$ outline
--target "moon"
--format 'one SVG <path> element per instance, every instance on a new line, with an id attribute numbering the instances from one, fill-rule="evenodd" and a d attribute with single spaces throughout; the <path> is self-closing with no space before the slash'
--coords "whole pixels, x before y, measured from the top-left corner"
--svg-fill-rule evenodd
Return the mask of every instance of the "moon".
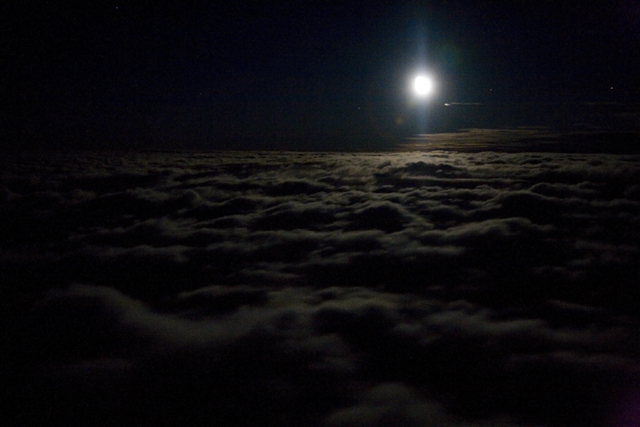
<path id="1" fill-rule="evenodd" d="M 433 84 L 432 80 L 427 76 L 423 75 L 419 75 L 415 77 L 413 84 L 413 88 L 416 95 L 420 97 L 425 97 L 431 94 L 433 88 Z"/>

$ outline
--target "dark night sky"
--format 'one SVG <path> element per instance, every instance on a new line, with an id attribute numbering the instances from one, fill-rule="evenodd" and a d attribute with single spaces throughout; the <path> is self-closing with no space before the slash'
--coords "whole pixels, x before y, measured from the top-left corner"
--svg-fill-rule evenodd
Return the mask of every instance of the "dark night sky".
<path id="1" fill-rule="evenodd" d="M 640 0 L 564 0 L 287 2 L 218 1 L 0 0 L 0 385 L 0 399 L 9 410 L 0 411 L 0 425 L 131 426 L 205 425 L 282 427 L 485 426 L 640 426 Z M 424 68 L 436 79 L 435 96 L 419 103 L 409 89 L 412 76 Z"/>
<path id="2" fill-rule="evenodd" d="M 555 1 L 293 2 L 249 2 L 218 4 L 213 2 L 101 1 L 76 3 L 38 2 L 2 2 L 1 49 L 2 146 L 8 148 L 128 148 L 151 147 L 178 148 L 221 148 L 262 143 L 262 148 L 278 148 L 279 141 L 295 141 L 293 147 L 303 147 L 307 140 L 362 140 L 388 133 L 388 120 L 406 112 L 406 80 L 418 68 L 429 68 L 438 78 L 438 93 L 432 104 L 448 102 L 520 102 L 637 101 L 640 90 L 640 4 L 631 0 L 584 3 Z"/>

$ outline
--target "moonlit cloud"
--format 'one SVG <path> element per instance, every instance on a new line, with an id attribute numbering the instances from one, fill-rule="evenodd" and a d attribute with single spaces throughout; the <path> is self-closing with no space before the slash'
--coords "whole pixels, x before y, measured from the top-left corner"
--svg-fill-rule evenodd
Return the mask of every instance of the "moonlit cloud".
<path id="1" fill-rule="evenodd" d="M 177 424 L 350 426 L 355 425 L 588 425 L 603 424 L 640 391 L 637 279 L 640 275 L 640 203 L 638 155 L 528 152 L 524 153 L 430 151 L 386 153 L 165 153 L 60 156 L 49 158 L 25 157 L 9 166 L 0 177 L 0 268 L 3 272 L 3 346 L 8 349 L 2 373 L 7 389 L 2 396 L 12 408 L 8 415 L 14 424 L 38 424 L 55 419 L 76 425 Z"/>

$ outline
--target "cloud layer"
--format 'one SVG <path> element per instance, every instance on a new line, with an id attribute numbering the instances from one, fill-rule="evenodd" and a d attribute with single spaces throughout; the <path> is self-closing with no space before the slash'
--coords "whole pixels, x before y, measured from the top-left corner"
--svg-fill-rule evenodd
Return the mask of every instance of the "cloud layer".
<path id="1" fill-rule="evenodd" d="M 393 153 L 268 153 L 264 152 L 95 154 L 22 157 L 4 165 L 0 181 L 0 269 L 3 273 L 4 377 L 12 407 L 8 422 L 35 425 L 54 418 L 72 425 L 195 425 L 201 422 L 225 425 L 314 425 L 333 426 L 534 424 L 561 425 L 622 425 L 636 420 L 634 406 L 640 397 L 638 322 L 640 263 L 640 156 L 615 154 L 458 152 L 434 151 Z"/>

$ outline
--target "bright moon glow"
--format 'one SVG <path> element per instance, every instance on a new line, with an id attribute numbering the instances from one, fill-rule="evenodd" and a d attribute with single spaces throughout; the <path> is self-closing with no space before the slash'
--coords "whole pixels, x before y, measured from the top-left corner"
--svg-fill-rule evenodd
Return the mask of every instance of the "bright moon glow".
<path id="1" fill-rule="evenodd" d="M 421 75 L 415 78 L 413 86 L 415 92 L 419 97 L 424 97 L 430 94 L 433 86 L 431 79 L 425 76 Z"/>

